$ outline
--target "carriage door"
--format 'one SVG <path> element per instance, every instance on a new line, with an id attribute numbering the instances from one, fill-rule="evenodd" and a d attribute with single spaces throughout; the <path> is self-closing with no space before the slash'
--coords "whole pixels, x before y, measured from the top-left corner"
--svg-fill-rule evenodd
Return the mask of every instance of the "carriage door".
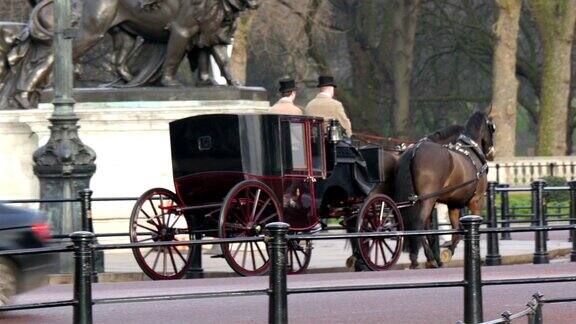
<path id="1" fill-rule="evenodd" d="M 297 121 L 292 120 L 284 122 L 282 126 L 284 172 L 283 183 L 283 197 L 284 217 L 286 222 L 290 224 L 292 229 L 299 230 L 304 230 L 315 226 L 319 221 L 317 215 L 314 188 L 316 180 L 314 176 L 313 165 L 311 135 L 312 132 L 311 125 L 302 120 Z"/>

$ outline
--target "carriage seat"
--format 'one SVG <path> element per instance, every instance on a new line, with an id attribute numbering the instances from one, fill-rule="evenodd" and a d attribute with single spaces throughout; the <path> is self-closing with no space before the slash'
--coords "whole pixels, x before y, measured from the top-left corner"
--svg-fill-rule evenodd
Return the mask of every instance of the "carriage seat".
<path id="1" fill-rule="evenodd" d="M 342 141 L 337 144 L 336 149 L 336 164 L 344 163 L 345 164 L 352 164 L 353 178 L 358 186 L 363 191 L 367 194 L 370 192 L 373 186 L 373 182 L 369 173 L 366 161 L 360 151 L 354 146 L 344 141 Z"/>

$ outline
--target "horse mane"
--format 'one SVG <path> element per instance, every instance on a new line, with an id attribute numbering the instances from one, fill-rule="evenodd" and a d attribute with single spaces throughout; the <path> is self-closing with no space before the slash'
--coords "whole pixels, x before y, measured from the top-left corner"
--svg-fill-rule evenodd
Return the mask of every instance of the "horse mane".
<path id="1" fill-rule="evenodd" d="M 480 112 L 475 112 L 468 120 L 465 127 L 465 131 L 464 133 L 469 137 L 474 140 L 477 140 L 481 135 L 481 131 L 483 127 L 486 120 L 486 116 L 484 113 Z"/>
<path id="2" fill-rule="evenodd" d="M 435 132 L 425 137 L 431 141 L 436 143 L 444 141 L 444 140 L 458 136 L 462 133 L 464 132 L 465 128 L 459 125 L 453 125 L 446 127 Z"/>

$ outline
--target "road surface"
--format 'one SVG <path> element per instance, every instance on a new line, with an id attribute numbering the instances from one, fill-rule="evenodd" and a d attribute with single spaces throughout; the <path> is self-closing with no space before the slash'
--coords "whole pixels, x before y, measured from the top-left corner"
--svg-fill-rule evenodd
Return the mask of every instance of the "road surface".
<path id="1" fill-rule="evenodd" d="M 431 289 L 330 293 L 298 295 L 289 296 L 289 322 L 294 323 L 453 323 L 463 318 L 463 295 L 462 288 Z M 153 302 L 94 306 L 94 323 L 261 323 L 267 323 L 267 296 L 252 296 L 158 302 Z M 98 298 L 203 292 L 230 291 L 246 289 L 265 289 L 268 283 L 268 277 L 232 278 L 185 280 L 166 282 L 103 283 L 94 285 L 94 298 Z M 447 268 L 430 270 L 404 270 L 377 272 L 317 274 L 289 276 L 289 287 L 337 286 L 344 285 L 364 285 L 390 283 L 454 281 L 462 279 L 462 268 Z M 534 292 L 539 291 L 546 297 L 576 297 L 576 282 L 566 283 L 485 287 L 483 291 L 485 320 L 496 318 L 503 311 L 517 312 L 523 308 Z M 576 263 L 566 263 L 545 265 L 526 265 L 491 267 L 482 268 L 484 279 L 518 278 L 564 276 L 576 276 Z M 0 323 L 72 323 L 72 308 L 63 308 L 32 310 L 0 314 Z M 20 296 L 15 302 L 24 303 L 54 300 L 71 299 L 72 287 L 68 285 L 44 287 Z M 576 303 L 566 304 L 544 305 L 544 323 L 576 323 Z"/>

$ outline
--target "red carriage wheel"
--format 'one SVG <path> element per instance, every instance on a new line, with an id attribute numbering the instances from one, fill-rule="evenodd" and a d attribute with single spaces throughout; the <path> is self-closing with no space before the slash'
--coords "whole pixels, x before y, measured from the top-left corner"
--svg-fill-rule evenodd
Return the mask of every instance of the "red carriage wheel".
<path id="1" fill-rule="evenodd" d="M 266 224 L 274 222 L 282 221 L 282 211 L 280 203 L 271 189 L 261 182 L 253 180 L 247 180 L 239 183 L 231 189 L 224 200 L 220 214 L 219 233 L 221 238 L 263 237 Z M 226 260 L 235 272 L 244 276 L 260 275 L 266 273 L 270 265 L 266 244 L 262 242 L 246 242 L 240 243 L 221 244 L 222 251 Z"/>
<path id="2" fill-rule="evenodd" d="M 357 230 L 360 233 L 387 232 L 402 231 L 403 227 L 401 215 L 394 201 L 386 195 L 375 195 L 367 199 L 362 208 L 358 217 Z M 362 238 L 358 239 L 358 244 L 361 256 L 370 270 L 377 271 L 388 269 L 396 263 L 402 251 L 402 246 L 403 238 L 399 236 L 394 237 L 378 238 Z"/>
<path id="3" fill-rule="evenodd" d="M 179 199 L 172 191 L 160 188 L 156 188 L 147 191 L 137 201 L 132 211 L 130 222 L 130 243 L 143 243 L 164 242 L 183 241 L 190 240 L 190 225 L 186 216 L 176 209 L 182 205 Z M 191 264 L 191 255 L 193 249 L 188 246 L 166 246 L 162 247 L 132 248 L 133 253 L 138 264 L 145 274 L 154 280 L 179 279 L 185 275 Z"/>
<path id="4" fill-rule="evenodd" d="M 288 274 L 299 274 L 304 272 L 308 268 L 311 258 L 312 249 L 312 245 L 310 240 L 292 240 L 288 242 L 287 261 L 287 270 Z"/>

